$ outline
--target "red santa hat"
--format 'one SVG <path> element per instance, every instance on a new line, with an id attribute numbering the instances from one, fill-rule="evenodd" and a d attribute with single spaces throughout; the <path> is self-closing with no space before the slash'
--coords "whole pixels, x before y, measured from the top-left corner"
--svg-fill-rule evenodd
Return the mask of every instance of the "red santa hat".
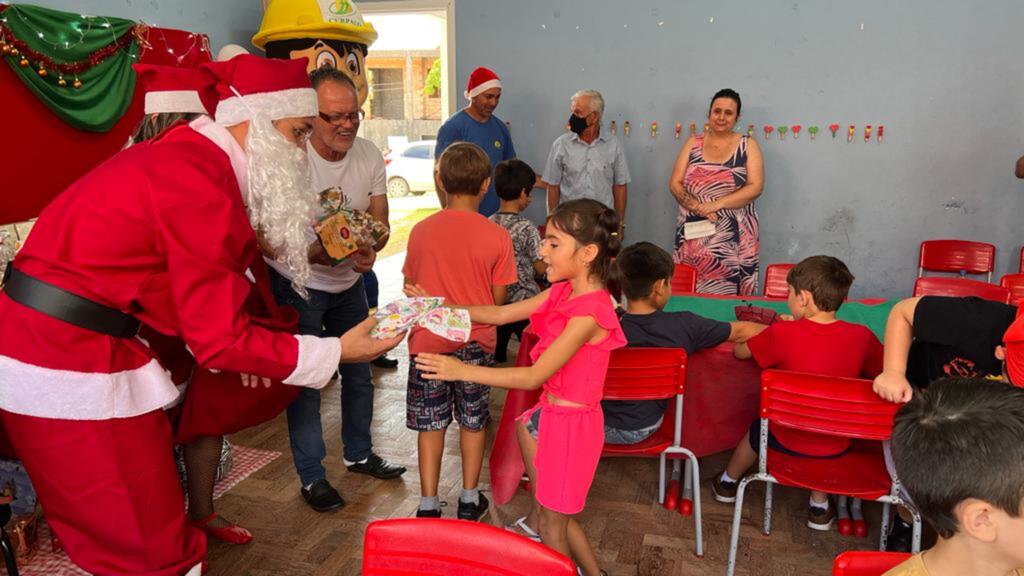
<path id="1" fill-rule="evenodd" d="M 144 114 L 173 113 L 190 113 L 205 114 L 212 113 L 216 100 L 209 78 L 197 69 L 145 64 L 133 64 L 139 86 L 144 93 Z"/>
<path id="2" fill-rule="evenodd" d="M 316 116 L 318 112 L 316 92 L 311 86 L 307 71 L 307 59 L 269 59 L 243 54 L 222 62 L 203 63 L 202 68 L 214 81 L 218 99 L 214 116 L 217 123 L 229 126 L 253 119 L 254 115 L 262 115 L 272 120 L 294 117 Z"/>
<path id="3" fill-rule="evenodd" d="M 492 88 L 501 88 L 500 80 L 496 73 L 485 67 L 478 67 L 471 73 L 464 96 L 470 100 L 476 96 Z"/>
<path id="4" fill-rule="evenodd" d="M 1012 384 L 1019 387 L 1024 387 L 1024 304 L 1018 306 L 1016 319 L 1005 333 L 1003 337 L 1006 372 Z"/>

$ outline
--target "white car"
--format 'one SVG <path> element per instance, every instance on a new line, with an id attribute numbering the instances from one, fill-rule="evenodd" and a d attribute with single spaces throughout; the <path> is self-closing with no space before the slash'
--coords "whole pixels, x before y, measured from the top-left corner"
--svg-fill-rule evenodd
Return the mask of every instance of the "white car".
<path id="1" fill-rule="evenodd" d="M 435 189 L 433 175 L 436 140 L 424 140 L 411 142 L 399 149 L 389 152 L 385 156 L 388 195 L 394 197 L 403 197 L 412 193 L 418 195 Z"/>

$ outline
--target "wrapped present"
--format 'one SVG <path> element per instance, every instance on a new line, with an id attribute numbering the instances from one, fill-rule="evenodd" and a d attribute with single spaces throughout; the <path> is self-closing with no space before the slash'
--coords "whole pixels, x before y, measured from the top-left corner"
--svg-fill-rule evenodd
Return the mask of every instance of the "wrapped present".
<path id="1" fill-rule="evenodd" d="M 372 247 L 390 233 L 388 227 L 365 212 L 347 208 L 344 193 L 340 187 L 332 187 L 319 192 L 319 204 L 325 216 L 313 226 L 320 241 L 335 266 L 349 257 L 362 247 Z"/>
<path id="2" fill-rule="evenodd" d="M 4 529 L 12 544 L 15 553 L 19 561 L 24 561 L 34 552 L 38 544 L 39 526 L 40 519 L 42 515 L 40 510 L 36 509 L 30 514 L 14 516 L 7 524 Z"/>
<path id="3" fill-rule="evenodd" d="M 469 313 L 466 309 L 455 309 L 444 307 L 444 298 L 404 298 L 380 307 L 374 316 L 378 323 L 371 331 L 371 336 L 378 338 L 390 338 L 414 326 L 418 325 L 439 336 L 453 341 L 464 342 L 469 340 L 471 324 Z"/>

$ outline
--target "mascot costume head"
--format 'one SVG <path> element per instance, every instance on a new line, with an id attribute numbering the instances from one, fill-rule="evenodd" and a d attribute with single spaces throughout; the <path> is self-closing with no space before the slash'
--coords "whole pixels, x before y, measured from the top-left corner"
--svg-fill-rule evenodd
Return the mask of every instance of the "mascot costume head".
<path id="1" fill-rule="evenodd" d="M 360 104 L 365 103 L 368 95 L 368 80 L 365 60 L 369 46 L 377 39 L 377 33 L 371 24 L 365 21 L 354 2 L 342 0 L 270 0 L 264 2 L 265 10 L 260 29 L 252 39 L 253 45 L 264 50 L 268 58 L 293 59 L 304 57 L 308 59 L 310 72 L 322 66 L 332 66 L 350 76 L 358 90 Z"/>

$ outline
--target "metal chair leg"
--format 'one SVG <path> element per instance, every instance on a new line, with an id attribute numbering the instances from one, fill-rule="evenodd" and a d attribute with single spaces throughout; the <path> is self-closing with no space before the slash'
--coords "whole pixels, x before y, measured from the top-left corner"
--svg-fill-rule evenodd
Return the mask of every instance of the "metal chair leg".
<path id="1" fill-rule="evenodd" d="M 773 504 L 773 489 L 774 483 L 769 481 L 766 484 L 765 502 L 764 511 L 763 526 L 762 533 L 765 535 L 770 535 L 771 531 L 772 508 Z"/>
<path id="2" fill-rule="evenodd" d="M 885 551 L 890 527 L 889 527 L 891 511 L 891 504 L 888 502 L 884 502 L 883 507 L 879 543 L 879 551 Z"/>
<path id="3" fill-rule="evenodd" d="M 659 504 L 663 504 L 665 500 L 665 488 L 666 484 L 665 479 L 666 457 L 666 453 L 662 452 L 659 457 L 659 493 L 658 500 Z"/>
<path id="4" fill-rule="evenodd" d="M 702 527 L 701 502 L 701 495 L 699 481 L 700 477 L 699 464 L 696 458 L 692 455 L 687 461 L 688 464 L 692 462 L 691 473 L 693 489 L 693 499 L 696 545 L 696 556 L 700 558 L 704 557 Z"/>
<path id="5" fill-rule="evenodd" d="M 914 555 L 920 552 L 921 542 L 921 535 L 922 527 L 921 518 L 917 511 L 908 507 L 908 509 L 912 515 L 913 520 L 912 525 L 912 546 L 911 551 Z"/>
<path id="6" fill-rule="evenodd" d="M 734 509 L 733 520 L 730 538 L 730 544 L 727 568 L 727 576 L 733 576 L 734 574 L 738 549 L 738 542 L 742 511 L 742 507 L 745 490 L 748 484 L 756 479 L 749 476 L 740 480 L 737 489 L 736 499 Z"/>
<path id="7" fill-rule="evenodd" d="M 5 530 L 0 527 L 0 543 L 8 576 L 19 576 L 19 572 L 17 567 L 15 553 L 11 542 Z"/>

